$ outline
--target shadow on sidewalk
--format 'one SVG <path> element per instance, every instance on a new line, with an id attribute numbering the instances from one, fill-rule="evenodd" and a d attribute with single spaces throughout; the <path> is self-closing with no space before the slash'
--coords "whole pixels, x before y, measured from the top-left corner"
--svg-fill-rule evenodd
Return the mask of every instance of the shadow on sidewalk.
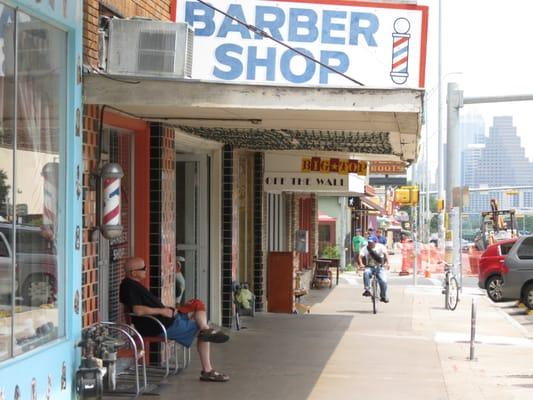
<path id="1" fill-rule="evenodd" d="M 223 384 L 199 382 L 200 367 L 195 353 L 192 365 L 176 378 L 171 379 L 171 386 L 162 390 L 160 399 L 208 399 L 215 398 L 219 400 L 250 399 L 264 400 L 279 399 L 306 399 L 311 393 L 331 357 L 351 323 L 353 317 L 330 315 L 297 315 L 260 313 L 254 318 L 246 318 L 245 322 L 248 328 L 244 331 L 232 332 L 230 341 L 220 346 L 212 346 L 214 367 L 230 375 L 232 380 Z"/>
<path id="2" fill-rule="evenodd" d="M 335 312 L 340 313 L 345 313 L 362 314 L 373 314 L 373 311 L 371 310 L 338 310 Z"/>

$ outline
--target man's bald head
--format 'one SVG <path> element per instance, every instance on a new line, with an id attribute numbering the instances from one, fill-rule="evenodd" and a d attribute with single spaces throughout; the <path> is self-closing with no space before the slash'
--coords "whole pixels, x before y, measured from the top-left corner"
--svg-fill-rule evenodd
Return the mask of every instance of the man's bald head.
<path id="1" fill-rule="evenodd" d="M 139 257 L 132 257 L 128 259 L 127 259 L 125 263 L 124 268 L 125 272 L 128 277 L 139 278 L 141 277 L 140 274 L 144 274 L 146 270 L 146 268 L 145 263 L 143 259 Z"/>

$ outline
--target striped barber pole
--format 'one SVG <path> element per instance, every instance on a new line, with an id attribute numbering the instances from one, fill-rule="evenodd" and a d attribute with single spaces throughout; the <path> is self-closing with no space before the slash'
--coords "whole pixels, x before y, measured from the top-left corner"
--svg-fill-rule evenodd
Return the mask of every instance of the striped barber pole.
<path id="1" fill-rule="evenodd" d="M 394 23 L 394 28 L 395 32 L 392 34 L 393 40 L 392 59 L 391 78 L 393 82 L 400 85 L 405 83 L 409 76 L 408 69 L 409 42 L 411 35 L 409 32 L 410 28 L 410 24 L 408 20 L 404 18 L 398 18 Z"/>
<path id="2" fill-rule="evenodd" d="M 108 179 L 104 179 L 104 208 L 103 225 L 120 225 L 120 178 L 110 178 Z"/>
<path id="3" fill-rule="evenodd" d="M 53 241 L 56 232 L 57 218 L 58 174 L 58 163 L 53 163 L 51 162 L 44 165 L 41 174 L 44 180 L 43 187 L 43 223 L 41 229 L 44 236 Z"/>

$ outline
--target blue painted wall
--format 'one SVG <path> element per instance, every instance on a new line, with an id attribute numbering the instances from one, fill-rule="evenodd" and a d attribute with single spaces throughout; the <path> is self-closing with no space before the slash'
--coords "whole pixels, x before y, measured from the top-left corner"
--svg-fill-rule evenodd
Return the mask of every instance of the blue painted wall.
<path id="1" fill-rule="evenodd" d="M 63 257 L 66 264 L 65 282 L 66 292 L 66 304 L 58 304 L 65 309 L 66 337 L 18 357 L 0 363 L 0 391 L 5 399 L 14 399 L 15 386 L 19 385 L 20 399 L 31 399 L 32 387 L 32 380 L 36 379 L 37 399 L 43 399 L 47 393 L 49 379 L 51 383 L 50 399 L 75 399 L 73 378 L 79 363 L 79 351 L 74 345 L 80 340 L 81 330 L 81 311 L 75 314 L 74 309 L 75 295 L 79 294 L 81 304 L 81 246 L 76 249 L 76 230 L 79 226 L 81 237 L 81 197 L 76 190 L 82 179 L 82 136 L 81 121 L 82 109 L 81 98 L 82 20 L 83 0 L 1 0 L 10 7 L 18 7 L 21 11 L 40 19 L 68 33 L 68 59 L 67 118 L 66 145 L 63 156 L 67 163 L 66 174 L 66 189 L 60 196 L 66 223 L 62 228 L 67 233 Z M 66 387 L 61 387 L 61 376 L 63 364 L 66 370 Z"/>

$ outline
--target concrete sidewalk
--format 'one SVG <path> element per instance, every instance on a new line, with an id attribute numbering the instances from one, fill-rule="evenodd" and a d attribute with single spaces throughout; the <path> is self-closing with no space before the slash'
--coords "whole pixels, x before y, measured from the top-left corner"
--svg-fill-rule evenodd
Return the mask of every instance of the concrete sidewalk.
<path id="1" fill-rule="evenodd" d="M 291 315 L 260 313 L 254 318 L 245 318 L 244 323 L 248 328 L 231 334 L 230 343 L 212 346 L 214 366 L 232 377 L 228 383 L 207 383 L 198 381 L 200 367 L 194 353 L 192 366 L 171 380 L 161 392 L 161 399 L 292 399 L 422 399 L 427 400 L 454 399 L 533 399 L 533 342 L 528 339 L 527 331 L 477 290 L 467 290 L 455 312 L 445 310 L 443 296 L 439 286 L 416 287 L 391 283 L 389 304 L 380 303 L 378 314 L 372 315 L 370 300 L 362 297 L 360 277 L 345 272 L 338 287 L 313 291 L 307 300 L 314 304 L 309 315 Z M 471 298 L 477 298 L 478 317 L 476 353 L 477 361 L 468 361 L 469 348 Z"/>

